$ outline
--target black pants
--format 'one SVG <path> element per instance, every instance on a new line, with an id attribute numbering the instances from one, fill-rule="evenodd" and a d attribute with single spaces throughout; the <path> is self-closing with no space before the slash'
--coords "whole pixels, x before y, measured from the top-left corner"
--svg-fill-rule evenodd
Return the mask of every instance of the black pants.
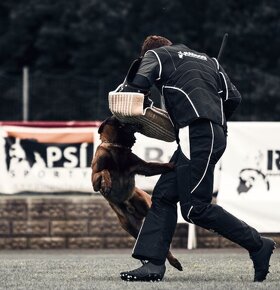
<path id="1" fill-rule="evenodd" d="M 144 222 L 139 234 L 133 250 L 132 257 L 139 259 L 155 259 L 163 261 L 167 255 L 177 222 L 177 203 L 180 202 L 181 210 L 183 218 L 188 222 L 193 223 L 206 229 L 214 231 L 245 248 L 250 252 L 259 250 L 262 244 L 259 233 L 253 228 L 229 213 L 219 206 L 211 203 L 212 199 L 214 172 L 215 165 L 222 155 L 226 147 L 226 138 L 224 130 L 221 126 L 215 124 L 208 120 L 201 120 L 194 121 L 190 126 L 181 129 L 179 134 L 180 144 L 171 159 L 176 165 L 176 170 L 162 175 L 159 180 L 154 189 L 152 200 L 152 206 Z"/>

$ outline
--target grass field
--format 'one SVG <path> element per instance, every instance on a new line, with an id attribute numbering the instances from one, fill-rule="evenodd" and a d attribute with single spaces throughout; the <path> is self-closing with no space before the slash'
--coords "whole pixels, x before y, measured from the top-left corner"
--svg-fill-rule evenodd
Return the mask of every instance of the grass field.
<path id="1" fill-rule="evenodd" d="M 246 251 L 241 249 L 221 249 L 209 250 L 203 249 L 201 250 L 177 250 L 173 251 L 183 264 L 185 271 L 179 272 L 168 264 L 165 279 L 161 282 L 125 282 L 119 279 L 119 272 L 131 269 L 139 265 L 138 261 L 131 258 L 129 250 L 73 250 L 42 250 L 35 251 L 31 250 L 17 251 L 0 251 L 0 289 L 102 289 L 140 290 L 149 289 L 203 289 L 207 290 L 228 289 L 280 289 L 280 251 L 276 250 L 271 260 L 271 273 L 263 283 L 251 283 L 253 276 L 253 267 Z"/>

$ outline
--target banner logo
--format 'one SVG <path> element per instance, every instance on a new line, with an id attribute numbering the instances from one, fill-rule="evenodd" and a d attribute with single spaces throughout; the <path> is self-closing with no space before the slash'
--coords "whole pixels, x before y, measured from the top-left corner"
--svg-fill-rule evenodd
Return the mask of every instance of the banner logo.
<path id="1" fill-rule="evenodd" d="M 22 139 L 10 137 L 5 138 L 6 168 L 11 177 L 16 177 L 20 175 L 26 176 L 35 171 L 37 172 L 37 177 L 43 177 L 48 169 L 57 169 L 54 173 L 57 177 L 59 174 L 59 169 L 67 169 L 86 168 L 90 167 L 93 149 L 93 143 L 72 143 L 68 144 L 58 143 L 40 143 L 33 139 Z"/>
<path id="2" fill-rule="evenodd" d="M 239 194 L 243 193 L 247 193 L 252 187 L 257 186 L 262 186 L 263 186 L 263 184 L 268 192 L 270 188 L 270 184 L 268 180 L 266 175 L 264 174 L 259 170 L 251 168 L 245 168 L 240 171 L 239 176 L 239 184 L 237 190 Z"/>

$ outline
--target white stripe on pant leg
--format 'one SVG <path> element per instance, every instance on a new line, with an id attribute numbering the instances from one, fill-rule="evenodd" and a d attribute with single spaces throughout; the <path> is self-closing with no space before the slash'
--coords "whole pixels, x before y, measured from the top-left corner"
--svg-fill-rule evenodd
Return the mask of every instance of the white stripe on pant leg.
<path id="1" fill-rule="evenodd" d="M 210 153 L 208 157 L 208 159 L 205 170 L 202 177 L 196 186 L 192 189 L 191 193 L 193 193 L 195 190 L 199 185 L 202 181 L 207 171 L 209 164 L 213 149 L 214 141 L 214 133 L 212 123 L 210 120 L 211 131 L 212 133 L 212 140 Z"/>
<path id="2" fill-rule="evenodd" d="M 139 237 L 143 226 L 146 218 L 145 217 L 141 226 L 136 240 L 134 246 L 132 250 L 132 255 L 134 252 L 135 248 L 138 241 L 138 239 Z"/>
<path id="3" fill-rule="evenodd" d="M 190 154 L 190 145 L 189 130 L 189 126 L 185 126 L 187 127 L 180 128 L 179 131 L 180 147 L 182 152 L 185 156 L 186 158 L 190 160 L 191 159 Z"/>
<path id="4" fill-rule="evenodd" d="M 194 222 L 190 219 L 189 215 L 190 216 L 191 211 L 193 208 L 193 206 L 191 206 L 188 212 L 187 217 L 189 221 L 192 221 L 190 222 L 194 224 Z"/>

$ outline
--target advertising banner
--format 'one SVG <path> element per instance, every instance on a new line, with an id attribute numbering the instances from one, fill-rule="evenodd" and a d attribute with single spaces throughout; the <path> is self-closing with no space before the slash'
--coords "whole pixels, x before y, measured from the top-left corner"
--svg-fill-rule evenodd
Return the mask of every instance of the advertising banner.
<path id="1" fill-rule="evenodd" d="M 261 232 L 280 232 L 280 131 L 280 123 L 264 122 L 233 122 L 229 124 L 228 146 L 222 160 L 222 165 L 220 187 L 218 197 L 218 203 L 230 212 L 254 227 Z"/>
<path id="2" fill-rule="evenodd" d="M 94 150 L 96 144 L 97 128 L 38 128 L 15 126 L 2 126 L 0 129 L 0 162 L 1 166 L 0 183 L 0 193 L 8 194 L 12 194 L 20 192 L 28 192 L 49 193 L 66 191 L 87 192 L 92 192 L 92 188 L 90 180 L 91 171 L 90 166 Z"/>
<path id="3" fill-rule="evenodd" d="M 142 159 L 148 162 L 163 162 L 161 163 L 169 162 L 170 159 L 177 147 L 177 142 L 166 142 L 159 140 L 147 137 L 141 134 L 135 134 L 136 138 L 136 142 L 132 149 L 133 153 L 134 153 Z M 136 175 L 136 186 L 146 191 L 151 192 L 160 176 L 161 175 L 152 176 L 148 177 Z"/>

